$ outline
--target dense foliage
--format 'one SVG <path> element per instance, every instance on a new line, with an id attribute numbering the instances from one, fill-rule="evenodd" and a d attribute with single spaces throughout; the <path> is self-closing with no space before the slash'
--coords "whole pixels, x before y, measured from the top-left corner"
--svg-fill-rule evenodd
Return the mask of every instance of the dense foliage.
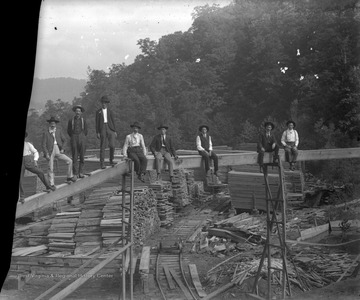
<path id="1" fill-rule="evenodd" d="M 272 120 L 276 125 L 276 133 L 279 137 L 288 119 L 296 121 L 301 140 L 299 149 L 308 149 L 328 147 L 349 147 L 359 145 L 360 121 L 359 11 L 355 0 L 341 1 L 322 0 L 304 1 L 239 0 L 224 8 L 206 5 L 195 9 L 193 13 L 193 24 L 188 31 L 169 34 L 156 41 L 145 38 L 137 41 L 142 52 L 131 65 L 113 64 L 108 72 L 89 69 L 87 85 L 81 97 L 73 100 L 73 104 L 82 104 L 85 108 L 90 130 L 88 138 L 88 148 L 99 148 L 99 143 L 95 136 L 95 110 L 100 107 L 99 98 L 106 93 L 111 100 L 110 106 L 115 112 L 118 135 L 118 147 L 122 147 L 125 137 L 130 131 L 129 125 L 135 121 L 141 122 L 146 145 L 150 143 L 152 136 L 157 133 L 156 127 L 161 123 L 167 123 L 179 149 L 195 149 L 195 138 L 200 124 L 208 124 L 215 145 L 228 145 L 236 148 L 241 142 L 256 142 L 258 131 L 265 120 Z M 55 113 L 61 120 L 61 125 L 66 126 L 68 118 L 72 116 L 71 105 L 60 100 L 48 100 L 44 113 L 40 116 L 34 111 L 29 111 L 28 122 L 29 135 L 39 148 L 40 131 L 46 124 L 45 120 Z"/>

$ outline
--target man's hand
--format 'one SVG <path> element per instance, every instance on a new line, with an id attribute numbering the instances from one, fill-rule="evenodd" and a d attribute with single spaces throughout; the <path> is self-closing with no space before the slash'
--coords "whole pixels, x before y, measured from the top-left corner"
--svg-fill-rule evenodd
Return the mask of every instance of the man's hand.
<path id="1" fill-rule="evenodd" d="M 297 151 L 297 147 L 295 146 L 292 147 L 293 150 Z"/>
<path id="2" fill-rule="evenodd" d="M 34 162 L 35 167 L 38 167 L 38 161 L 36 159 Z"/>
<path id="3" fill-rule="evenodd" d="M 60 152 L 62 155 L 64 153 L 64 149 L 61 149 Z"/>
<path id="4" fill-rule="evenodd" d="M 46 158 L 47 161 L 50 161 L 50 158 L 48 154 L 47 154 L 45 158 Z"/>
<path id="5" fill-rule="evenodd" d="M 274 142 L 272 145 L 272 149 L 275 149 L 276 145 Z"/>
<path id="6" fill-rule="evenodd" d="M 210 149 L 208 153 L 209 153 L 209 156 L 211 156 L 212 152 Z"/>
<path id="7" fill-rule="evenodd" d="M 97 138 L 100 139 L 100 133 L 97 133 Z"/>
<path id="8" fill-rule="evenodd" d="M 265 148 L 263 147 L 261 147 L 261 152 L 265 152 Z"/>

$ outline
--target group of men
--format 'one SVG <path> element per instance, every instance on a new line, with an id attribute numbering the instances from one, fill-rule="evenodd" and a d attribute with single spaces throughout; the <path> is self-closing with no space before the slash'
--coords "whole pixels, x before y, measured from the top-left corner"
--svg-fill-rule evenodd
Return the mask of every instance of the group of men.
<path id="1" fill-rule="evenodd" d="M 263 163 L 264 153 L 267 152 L 273 153 L 273 163 L 279 163 L 279 147 L 274 134 L 273 135 L 272 131 L 276 126 L 271 122 L 265 122 L 264 125 L 265 130 L 259 135 L 258 144 L 257 142 L 258 162 L 262 171 L 263 167 Z M 295 170 L 298 153 L 299 137 L 298 133 L 295 129 L 296 123 L 290 119 L 286 124 L 287 128 L 282 134 L 281 143 L 284 148 L 285 152 L 285 160 L 290 164 L 290 170 Z"/>
<path id="2" fill-rule="evenodd" d="M 59 120 L 52 116 L 48 121 L 49 126 L 44 132 L 42 138 L 42 149 L 45 157 L 48 162 L 48 177 L 37 167 L 38 153 L 31 143 L 25 141 L 24 147 L 22 171 L 19 188 L 20 194 L 19 201 L 24 203 L 24 193 L 22 181 L 25 169 L 37 175 L 44 184 L 48 193 L 56 189 L 54 182 L 54 159 L 63 160 L 68 165 L 67 174 L 67 182 L 71 183 L 84 176 L 84 165 L 86 145 L 86 137 L 88 133 L 88 126 L 86 120 L 82 115 L 85 110 L 80 104 L 73 107 L 74 115 L 68 122 L 67 130 L 70 140 L 72 158 L 68 157 L 64 152 L 67 140 L 64 133 L 56 127 Z M 101 106 L 95 113 L 96 136 L 100 141 L 100 168 L 105 170 L 105 147 L 107 141 L 109 148 L 109 164 L 114 166 L 115 141 L 117 136 L 114 116 L 112 110 L 108 106 L 110 101 L 106 95 L 100 98 Z M 174 163 L 178 158 L 171 137 L 167 134 L 168 126 L 162 124 L 157 128 L 161 132 L 154 137 L 149 147 L 151 152 L 154 156 L 157 175 L 157 181 L 161 180 L 161 161 L 164 160 L 168 166 L 171 182 L 174 175 Z M 139 133 L 141 126 L 137 121 L 130 125 L 133 132 L 126 136 L 123 151 L 124 158 L 134 161 L 134 168 L 139 180 L 145 182 L 144 176 L 146 172 L 147 165 L 146 148 L 143 136 Z M 212 159 L 214 165 L 213 173 L 217 179 L 218 166 L 218 158 L 213 149 L 212 141 L 208 125 L 201 125 L 196 140 L 196 148 L 204 161 L 205 172 L 208 176 Z M 258 147 L 258 161 L 261 168 L 263 164 L 264 152 L 273 152 L 273 163 L 278 162 L 279 147 L 273 134 L 274 124 L 267 121 L 264 125 L 266 131 L 259 136 Z M 287 121 L 288 128 L 282 135 L 281 142 L 286 152 L 286 157 L 290 164 L 290 169 L 294 171 L 297 155 L 297 148 L 299 141 L 298 135 L 295 129 L 295 122 Z"/>
<path id="3" fill-rule="evenodd" d="M 47 121 L 49 125 L 42 135 L 42 148 L 44 156 L 48 162 L 48 175 L 47 177 L 37 165 L 39 154 L 33 145 L 25 140 L 24 148 L 22 169 L 19 188 L 20 193 L 19 202 L 24 202 L 23 178 L 25 169 L 37 175 L 44 184 L 47 192 L 54 191 L 56 188 L 54 180 L 54 165 L 55 159 L 64 161 L 67 165 L 67 182 L 74 182 L 79 178 L 84 178 L 84 165 L 86 145 L 86 137 L 88 133 L 88 127 L 86 119 L 82 115 L 85 110 L 80 104 L 73 107 L 74 115 L 68 122 L 67 127 L 67 132 L 70 138 L 70 142 L 72 158 L 65 154 L 66 144 L 67 140 L 64 133 L 57 126 L 59 120 L 52 116 Z M 109 148 L 109 161 L 110 165 L 115 165 L 114 159 L 115 147 L 115 140 L 117 136 L 114 116 L 112 110 L 108 108 L 109 100 L 106 95 L 100 98 L 101 106 L 95 113 L 96 136 L 100 141 L 100 168 L 105 170 L 105 147 L 107 141 Z M 126 136 L 123 148 L 123 153 L 124 159 L 129 159 L 134 161 L 134 168 L 139 180 L 145 182 L 144 176 L 146 172 L 147 165 L 146 148 L 143 136 L 138 131 L 142 128 L 137 121 L 130 125 L 133 132 Z M 173 158 L 178 159 L 174 145 L 171 138 L 167 133 L 168 126 L 162 124 L 157 128 L 161 132 L 154 137 L 149 147 L 150 151 L 154 155 L 157 174 L 157 181 L 161 180 L 161 161 L 163 160 L 167 163 L 171 182 L 174 174 L 174 163 Z M 215 175 L 218 169 L 217 155 L 213 152 L 211 138 L 208 134 L 209 127 L 203 124 L 199 129 L 200 133 L 197 137 L 196 144 L 200 155 L 204 157 L 205 165 L 205 171 L 208 172 L 210 168 L 210 159 L 214 159 Z"/>

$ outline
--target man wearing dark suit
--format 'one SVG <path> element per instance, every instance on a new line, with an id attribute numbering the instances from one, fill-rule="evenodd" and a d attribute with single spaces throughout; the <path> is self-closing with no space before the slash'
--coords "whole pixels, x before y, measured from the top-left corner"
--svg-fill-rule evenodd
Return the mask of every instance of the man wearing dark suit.
<path id="1" fill-rule="evenodd" d="M 114 165 L 113 158 L 114 160 L 115 144 L 115 139 L 117 136 L 114 119 L 112 111 L 108 108 L 108 104 L 110 101 L 107 96 L 102 96 L 102 98 L 100 99 L 102 107 L 96 111 L 96 121 L 95 119 L 96 126 L 96 130 L 97 138 L 100 139 L 100 168 L 105 169 L 104 159 L 105 157 L 105 144 L 106 140 L 108 140 L 110 151 L 109 160 L 111 165 Z"/>
<path id="2" fill-rule="evenodd" d="M 272 132 L 275 126 L 272 122 L 265 122 L 264 127 L 265 127 L 265 131 L 260 134 L 259 137 L 257 146 L 258 158 L 258 162 L 260 166 L 260 170 L 262 170 L 263 166 L 263 161 L 264 153 L 267 152 L 274 152 L 273 155 L 273 163 L 278 163 L 279 159 L 279 148 L 275 137 Z"/>
<path id="3" fill-rule="evenodd" d="M 52 116 L 47 122 L 49 123 L 49 128 L 44 131 L 42 138 L 42 146 L 44 157 L 48 160 L 49 164 L 48 174 L 49 178 L 50 185 L 54 188 L 54 159 L 56 158 L 65 161 L 68 166 L 67 177 L 67 181 L 76 181 L 77 177 L 73 175 L 72 165 L 73 163 L 71 158 L 64 154 L 64 150 L 66 147 L 66 138 L 61 129 L 57 128 L 56 129 L 56 125 L 59 121 Z"/>
<path id="4" fill-rule="evenodd" d="M 176 152 L 171 139 L 166 133 L 168 127 L 164 125 L 161 125 L 156 129 L 161 130 L 161 133 L 155 136 L 154 137 L 150 145 L 150 150 L 153 154 L 155 158 L 155 162 L 157 173 L 157 182 L 161 179 L 160 173 L 161 175 L 160 163 L 162 159 L 167 163 L 169 167 L 170 181 L 172 181 L 173 175 L 173 161 L 171 157 L 178 159 L 178 155 L 177 157 Z"/>
<path id="5" fill-rule="evenodd" d="M 70 143 L 72 152 L 73 168 L 73 174 L 81 178 L 85 177 L 84 176 L 84 159 L 86 148 L 86 138 L 88 130 L 86 119 L 82 118 L 82 114 L 85 110 L 81 105 L 77 105 L 73 107 L 73 111 L 75 112 L 75 116 L 68 121 L 68 125 L 67 132 L 70 137 Z"/>

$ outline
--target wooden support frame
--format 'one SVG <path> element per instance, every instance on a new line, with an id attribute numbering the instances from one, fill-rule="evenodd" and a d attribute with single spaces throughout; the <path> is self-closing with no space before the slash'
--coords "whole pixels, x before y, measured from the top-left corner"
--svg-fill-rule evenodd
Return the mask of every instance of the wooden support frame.
<path id="1" fill-rule="evenodd" d="M 57 201 L 79 193 L 92 187 L 100 184 L 114 177 L 125 174 L 129 172 L 129 166 L 127 162 L 122 160 L 113 167 L 108 167 L 104 170 L 101 169 L 91 172 L 91 176 L 86 177 L 69 185 L 65 183 L 58 186 L 56 191 L 49 193 L 39 193 L 26 198 L 24 204 L 17 204 L 16 219 L 39 209 L 44 206 L 49 205 Z M 360 148 L 342 148 L 338 149 L 303 150 L 299 150 L 298 161 L 322 160 L 337 159 L 360 158 Z M 250 164 L 257 164 L 257 152 L 241 152 L 239 153 L 234 153 L 218 154 L 219 166 L 226 166 Z M 201 155 L 182 155 L 174 164 L 174 168 L 200 168 L 202 159 Z M 148 161 L 147 170 L 151 170 L 155 168 L 155 160 L 153 156 L 148 156 Z M 264 159 L 264 163 L 271 162 L 269 153 L 265 153 Z M 281 148 L 279 154 L 280 158 L 283 162 L 285 158 L 284 152 Z M 99 163 L 98 159 L 89 159 L 88 162 Z"/>

